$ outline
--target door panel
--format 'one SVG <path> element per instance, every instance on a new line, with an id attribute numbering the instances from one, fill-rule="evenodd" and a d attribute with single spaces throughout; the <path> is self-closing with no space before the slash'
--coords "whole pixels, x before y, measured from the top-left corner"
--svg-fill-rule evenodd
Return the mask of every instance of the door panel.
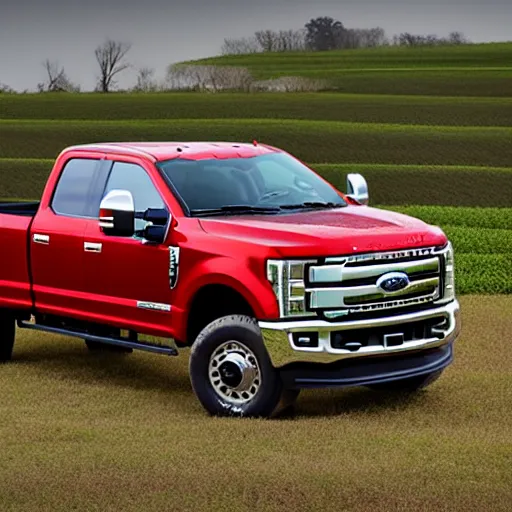
<path id="1" fill-rule="evenodd" d="M 95 248 L 84 252 L 85 279 L 88 298 L 87 311 L 98 321 L 156 335 L 171 336 L 171 291 L 169 281 L 170 249 L 163 245 L 143 244 L 140 239 L 105 236 L 101 231 L 97 221 L 90 221 L 85 232 L 84 243 Z"/>
<path id="2" fill-rule="evenodd" d="M 31 229 L 29 242 L 31 268 L 36 309 L 41 312 L 64 316 L 83 318 L 86 313 L 87 302 L 85 294 L 83 268 L 84 258 L 83 241 L 84 233 L 89 221 L 88 210 L 92 204 L 99 201 L 95 187 L 103 161 L 98 158 L 75 158 L 71 157 L 63 166 L 50 204 L 42 204 L 34 219 Z"/>
<path id="3" fill-rule="evenodd" d="M 83 268 L 83 238 L 88 219 L 59 216 L 48 209 L 38 213 L 32 227 L 30 241 L 30 255 L 33 284 L 36 306 L 39 311 L 58 315 L 73 316 L 74 311 L 82 311 L 87 302 L 79 294 L 84 291 Z"/>
<path id="4" fill-rule="evenodd" d="M 108 236 L 101 231 L 98 220 L 92 220 L 88 223 L 84 240 L 84 264 L 85 280 L 88 297 L 87 311 L 97 320 L 145 333 L 171 337 L 171 291 L 169 281 L 170 253 L 167 246 L 142 243 L 141 233 L 146 223 L 139 218 L 135 222 L 136 235 L 131 238 Z M 128 190 L 132 194 L 136 211 L 140 214 L 151 208 L 164 208 L 165 204 L 148 171 L 136 163 L 115 161 L 107 179 L 103 195 L 114 189 Z"/>

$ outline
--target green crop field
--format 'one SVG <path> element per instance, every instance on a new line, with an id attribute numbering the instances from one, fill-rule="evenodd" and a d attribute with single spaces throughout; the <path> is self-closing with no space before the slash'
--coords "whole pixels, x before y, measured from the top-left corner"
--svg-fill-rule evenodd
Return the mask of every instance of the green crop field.
<path id="1" fill-rule="evenodd" d="M 454 47 L 391 48 L 305 53 L 272 53 L 219 57 L 195 61 L 190 64 L 225 65 L 246 67 L 258 79 L 272 79 L 284 76 L 298 76 L 324 80 L 330 89 L 348 93 L 460 96 L 493 96 L 510 97 L 512 86 L 512 43 L 495 43 Z"/>
<path id="2" fill-rule="evenodd" d="M 338 121 L 361 123 L 410 124 L 441 126 L 501 126 L 510 127 L 512 115 L 512 98 L 480 98 L 425 96 L 374 95 L 370 94 L 306 93 L 281 94 L 261 93 L 248 95 L 244 93 L 214 94 L 175 93 L 126 94 L 122 93 L 108 96 L 86 93 L 78 94 L 5 95 L 0 102 L 2 119 L 20 120 L 25 119 L 48 119 L 48 112 L 52 112 L 52 119 L 69 120 L 87 120 L 114 121 L 159 119 L 168 120 L 191 119 L 265 119 Z"/>
<path id="3" fill-rule="evenodd" d="M 188 377 L 186 354 L 174 359 L 138 354 L 87 353 L 82 343 L 61 337 L 20 332 L 12 364 L 0 367 L 0 455 L 0 510 L 127 510 L 361 510 L 509 510 L 512 497 L 511 389 L 512 273 L 512 43 L 414 49 L 393 48 L 342 52 L 252 55 L 202 60 L 201 64 L 247 66 L 257 79 L 294 75 L 328 80 L 330 93 L 266 93 L 48 94 L 0 95 L 0 198 L 38 199 L 57 154 L 67 145 L 101 141 L 214 140 L 259 141 L 277 146 L 294 154 L 343 191 L 347 173 L 361 172 L 369 182 L 371 205 L 410 215 L 442 228 L 455 246 L 456 287 L 462 303 L 463 333 L 457 344 L 455 362 L 437 384 L 413 397 L 372 392 L 364 389 L 302 392 L 294 415 L 271 421 L 213 419 L 207 416 L 193 396 Z"/>

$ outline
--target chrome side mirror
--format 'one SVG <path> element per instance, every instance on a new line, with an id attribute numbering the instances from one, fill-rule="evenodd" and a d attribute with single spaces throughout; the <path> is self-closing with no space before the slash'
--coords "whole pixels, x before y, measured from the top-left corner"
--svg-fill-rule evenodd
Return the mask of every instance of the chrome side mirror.
<path id="1" fill-rule="evenodd" d="M 99 221 L 99 225 L 104 234 L 111 236 L 128 237 L 134 236 L 135 231 L 135 207 L 132 194 L 126 190 L 111 190 L 102 200 L 100 206 Z"/>
<path id="2" fill-rule="evenodd" d="M 368 186 L 366 181 L 364 177 L 360 174 L 347 174 L 347 196 L 355 200 L 361 204 L 367 205 L 369 201 L 369 197 Z"/>

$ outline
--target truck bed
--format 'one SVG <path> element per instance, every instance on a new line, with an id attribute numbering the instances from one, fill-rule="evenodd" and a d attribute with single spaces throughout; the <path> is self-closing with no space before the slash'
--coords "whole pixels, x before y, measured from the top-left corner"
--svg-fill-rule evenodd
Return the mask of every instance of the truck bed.
<path id="1" fill-rule="evenodd" d="M 6 202 L 0 201 L 0 214 L 17 215 L 30 217 L 34 217 L 39 207 L 40 202 Z"/>

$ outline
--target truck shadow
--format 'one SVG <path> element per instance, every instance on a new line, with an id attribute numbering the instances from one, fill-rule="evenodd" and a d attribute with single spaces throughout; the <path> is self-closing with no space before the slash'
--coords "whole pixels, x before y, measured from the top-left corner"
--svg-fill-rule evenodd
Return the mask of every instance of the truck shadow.
<path id="1" fill-rule="evenodd" d="M 29 367 L 41 374 L 46 374 L 59 380 L 71 380 L 87 386 L 98 385 L 118 387 L 155 393 L 177 404 L 196 401 L 190 382 L 188 371 L 188 352 L 176 357 L 165 357 L 138 353 L 128 354 L 105 352 L 89 352 L 83 343 L 74 343 L 65 344 L 47 344 L 35 347 L 16 347 L 13 364 Z M 304 417 L 328 417 L 354 414 L 377 415 L 385 411 L 395 411 L 424 407 L 435 393 L 425 391 L 414 394 L 377 392 L 364 388 L 303 390 L 295 405 L 277 415 L 276 419 L 282 421 Z"/>
<path id="2" fill-rule="evenodd" d="M 84 344 L 72 342 L 68 344 L 47 344 L 35 347 L 15 349 L 13 363 L 22 366 L 28 366 L 37 370 L 41 373 L 47 372 L 49 376 L 54 375 L 60 379 L 68 379 L 87 384 L 102 382 L 111 385 L 132 388 L 136 390 L 159 391 L 163 393 L 176 392 L 193 394 L 184 360 L 188 360 L 188 356 L 170 357 L 144 354 L 137 352 L 124 354 L 105 351 L 90 352 Z"/>

